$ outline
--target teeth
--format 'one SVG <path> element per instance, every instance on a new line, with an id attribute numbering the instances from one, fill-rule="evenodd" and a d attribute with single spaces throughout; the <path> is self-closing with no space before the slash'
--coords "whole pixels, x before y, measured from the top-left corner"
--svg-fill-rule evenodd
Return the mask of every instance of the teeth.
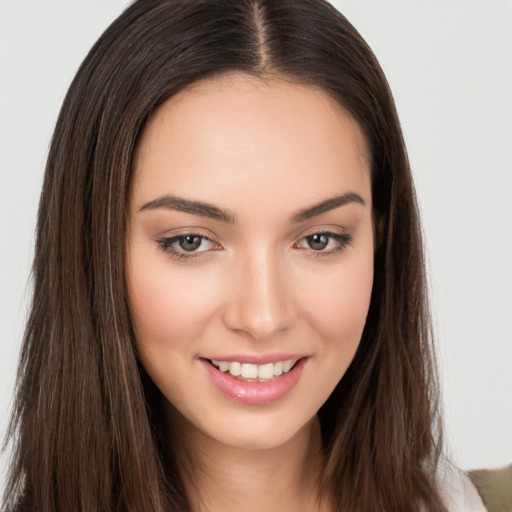
<path id="1" fill-rule="evenodd" d="M 258 378 L 269 379 L 273 377 L 274 377 L 274 364 L 272 363 L 271 363 L 259 366 L 258 371 Z"/>
<path id="2" fill-rule="evenodd" d="M 283 371 L 286 373 L 291 369 L 295 362 L 292 360 L 286 360 L 288 361 L 284 361 L 283 366 Z"/>
<path id="3" fill-rule="evenodd" d="M 238 362 L 231 362 L 229 365 L 229 373 L 234 376 L 238 376 L 242 374 L 241 373 L 242 365 Z"/>
<path id="4" fill-rule="evenodd" d="M 232 376 L 245 378 L 246 379 L 258 379 L 265 381 L 281 375 L 290 371 L 297 361 L 298 360 L 293 360 L 279 361 L 275 363 L 269 363 L 261 365 L 246 363 L 221 361 L 217 360 L 211 360 L 212 364 L 224 373 L 229 372 Z"/>
<path id="5" fill-rule="evenodd" d="M 241 371 L 241 376 L 245 378 L 250 378 L 254 379 L 258 377 L 258 365 L 250 364 L 242 364 Z"/>

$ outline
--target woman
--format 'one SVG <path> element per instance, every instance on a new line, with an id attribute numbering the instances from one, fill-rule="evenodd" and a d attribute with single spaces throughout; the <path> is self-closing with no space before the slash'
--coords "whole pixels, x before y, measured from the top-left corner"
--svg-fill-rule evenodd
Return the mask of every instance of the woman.
<path id="1" fill-rule="evenodd" d="M 450 488 L 439 469 L 441 437 L 419 222 L 407 157 L 391 94 L 376 59 L 354 28 L 328 4 L 318 0 L 266 2 L 252 1 L 138 1 L 105 32 L 82 65 L 66 97 L 52 142 L 40 206 L 34 272 L 34 302 L 26 331 L 12 432 L 18 438 L 5 504 L 12 510 L 253 510 L 452 510 L 457 492 L 478 511 L 483 508 L 467 480 Z"/>

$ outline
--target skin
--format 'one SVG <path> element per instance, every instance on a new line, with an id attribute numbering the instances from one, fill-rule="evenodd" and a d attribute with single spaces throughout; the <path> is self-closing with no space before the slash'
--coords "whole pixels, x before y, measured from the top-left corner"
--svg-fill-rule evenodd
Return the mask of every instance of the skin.
<path id="1" fill-rule="evenodd" d="M 359 127 L 342 108 L 323 91 L 273 78 L 265 81 L 237 73 L 195 84 L 165 102 L 150 120 L 143 133 L 135 155 L 131 188 L 127 278 L 129 299 L 139 354 L 144 367 L 165 397 L 169 423 L 187 455 L 182 461 L 189 469 L 182 475 L 194 510 L 318 510 L 314 499 L 316 483 L 322 463 L 320 432 L 316 414 L 347 369 L 358 347 L 369 306 L 373 276 L 374 236 L 372 217 L 370 173 L 365 141 Z M 199 358 L 233 354 L 263 354 L 282 353 L 305 354 L 308 358 L 298 383 L 287 395 L 271 404 L 245 405 L 226 397 L 211 382 Z M 232 217 L 232 222 L 166 208 L 142 208 L 149 203 L 167 194 L 216 206 Z M 356 194 L 362 199 L 298 221 L 296 213 L 346 192 Z M 192 233 L 205 237 L 196 251 L 186 252 L 176 241 L 164 247 L 161 240 Z M 328 235 L 326 247 L 312 246 L 310 235 L 321 232 L 351 236 L 351 241 L 342 243 Z"/>

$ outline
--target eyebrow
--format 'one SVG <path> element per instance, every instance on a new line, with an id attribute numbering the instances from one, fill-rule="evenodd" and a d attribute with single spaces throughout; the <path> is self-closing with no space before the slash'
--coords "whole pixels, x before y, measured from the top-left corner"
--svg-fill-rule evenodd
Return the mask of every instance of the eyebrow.
<path id="1" fill-rule="evenodd" d="M 217 207 L 208 203 L 181 198 L 170 195 L 166 195 L 150 201 L 144 204 L 138 211 L 153 210 L 163 208 L 206 217 L 232 224 L 236 222 L 236 217 L 230 212 Z M 321 214 L 348 204 L 353 203 L 365 205 L 365 202 L 359 194 L 352 192 L 348 192 L 341 195 L 323 201 L 300 211 L 291 217 L 291 221 L 295 223 L 304 221 Z"/>
<path id="2" fill-rule="evenodd" d="M 145 203 L 138 211 L 153 210 L 161 208 L 179 211 L 195 215 L 207 217 L 229 223 L 235 223 L 235 216 L 231 213 L 208 203 L 190 200 L 170 195 L 164 195 L 164 196 Z"/>
<path id="3" fill-rule="evenodd" d="M 292 217 L 292 222 L 301 222 L 316 216 L 327 212 L 350 203 L 360 204 L 364 206 L 365 202 L 359 194 L 352 192 L 348 192 L 343 194 L 323 201 L 300 211 Z"/>

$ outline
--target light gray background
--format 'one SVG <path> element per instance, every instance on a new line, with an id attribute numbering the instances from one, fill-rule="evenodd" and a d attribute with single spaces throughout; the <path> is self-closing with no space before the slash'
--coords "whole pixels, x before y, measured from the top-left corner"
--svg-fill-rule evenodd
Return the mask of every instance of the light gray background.
<path id="1" fill-rule="evenodd" d="M 463 468 L 494 467 L 512 462 L 512 20 L 512 1 L 508 0 L 340 0 L 334 2 L 370 43 L 388 76 L 403 124 L 422 209 L 428 251 L 434 315 L 441 359 L 448 439 L 454 460 Z M 0 436 L 5 432 L 12 396 L 17 360 L 30 291 L 28 284 L 37 204 L 48 145 L 59 108 L 67 88 L 85 54 L 103 30 L 127 6 L 127 0 L 0 0 Z M 0 457 L 0 470 L 6 466 L 8 456 Z M 0 491 L 5 479 L 0 475 Z"/>

